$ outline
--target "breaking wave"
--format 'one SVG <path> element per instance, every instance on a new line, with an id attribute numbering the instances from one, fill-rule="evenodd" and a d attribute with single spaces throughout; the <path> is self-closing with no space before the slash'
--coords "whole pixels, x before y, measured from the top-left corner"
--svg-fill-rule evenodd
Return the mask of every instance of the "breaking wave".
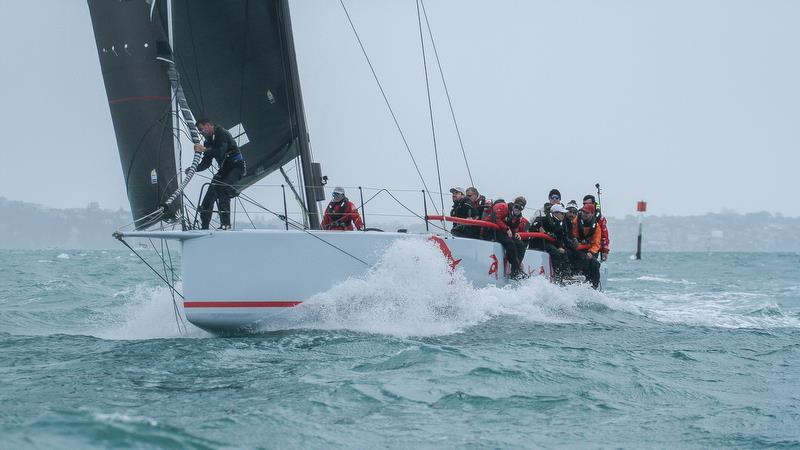
<path id="1" fill-rule="evenodd" d="M 166 287 L 138 286 L 131 289 L 127 289 L 114 294 L 115 299 L 122 302 L 122 306 L 115 311 L 108 314 L 103 325 L 94 330 L 89 334 L 103 339 L 118 340 L 135 340 L 165 338 L 194 337 L 208 337 L 210 334 L 196 327 L 187 321 L 176 319 L 176 308 L 181 317 L 185 317 L 180 297 L 174 305 L 170 290 Z M 180 282 L 176 287 L 181 291 Z"/>
<path id="2" fill-rule="evenodd" d="M 390 246 L 377 264 L 364 277 L 347 279 L 326 292 L 316 295 L 299 307 L 297 321 L 289 326 L 296 328 L 342 329 L 402 337 L 413 336 L 432 336 L 456 333 L 497 316 L 512 316 L 524 321 L 547 323 L 572 323 L 585 321 L 580 310 L 596 306 L 636 313 L 636 308 L 614 300 L 584 285 L 559 287 L 542 278 L 532 278 L 521 283 L 502 287 L 492 286 L 475 288 L 459 269 L 451 273 L 444 257 L 438 247 L 428 241 L 410 239 L 397 241 Z"/>

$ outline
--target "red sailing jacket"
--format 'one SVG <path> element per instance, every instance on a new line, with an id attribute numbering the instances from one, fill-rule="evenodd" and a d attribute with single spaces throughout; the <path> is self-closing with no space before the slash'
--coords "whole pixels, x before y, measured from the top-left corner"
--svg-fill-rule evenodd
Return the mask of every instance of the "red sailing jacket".
<path id="1" fill-rule="evenodd" d="M 526 232 L 528 231 L 529 223 L 527 219 L 522 216 L 514 216 L 513 214 L 509 214 L 506 223 L 509 227 L 513 233 Z"/>
<path id="2" fill-rule="evenodd" d="M 357 209 L 346 197 L 338 202 L 331 201 L 326 209 L 323 219 L 322 226 L 323 230 L 343 230 L 352 231 L 354 227 L 359 230 L 363 229 L 363 223 Z"/>
<path id="3" fill-rule="evenodd" d="M 606 218 L 603 216 L 601 216 L 598 221 L 598 224 L 601 230 L 601 253 L 609 253 L 610 249 L 610 241 L 608 231 Z"/>

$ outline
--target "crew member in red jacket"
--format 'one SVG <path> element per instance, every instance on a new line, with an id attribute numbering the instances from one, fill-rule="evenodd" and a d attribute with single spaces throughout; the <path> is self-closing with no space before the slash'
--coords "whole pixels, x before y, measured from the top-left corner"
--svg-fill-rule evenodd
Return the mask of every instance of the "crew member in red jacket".
<path id="1" fill-rule="evenodd" d="M 348 200 L 342 187 L 336 187 L 333 192 L 333 198 L 326 209 L 322 223 L 323 230 L 336 230 L 351 231 L 355 229 L 363 230 L 363 223 L 357 209 L 353 203 Z"/>
<path id="2" fill-rule="evenodd" d="M 505 253 L 505 257 L 511 266 L 511 271 L 510 278 L 515 279 L 521 279 L 526 276 L 522 268 L 521 259 L 518 253 L 518 247 L 517 242 L 522 242 L 517 238 L 515 238 L 515 234 L 508 224 L 510 212 L 508 203 L 503 200 L 497 200 L 491 209 L 490 221 L 500 227 L 494 231 L 495 238 L 494 240 L 502 245 Z M 524 253 L 524 246 L 522 250 Z"/>
<path id="3" fill-rule="evenodd" d="M 600 255 L 601 261 L 606 261 L 610 250 L 610 242 L 606 219 L 602 214 L 600 206 L 593 195 L 589 194 L 583 198 L 583 204 L 585 205 L 590 204 L 595 206 L 595 214 L 597 222 L 601 230 L 601 244 Z"/>
<path id="4" fill-rule="evenodd" d="M 573 236 L 578 242 L 578 248 L 570 253 L 570 258 L 573 265 L 574 269 L 581 271 L 586 277 L 587 281 L 591 283 L 593 288 L 597 289 L 600 281 L 600 262 L 597 257 L 601 249 L 601 229 L 597 222 L 595 215 L 596 211 L 594 205 L 588 204 L 583 206 L 579 213 L 573 220 L 573 226 L 572 228 Z"/>

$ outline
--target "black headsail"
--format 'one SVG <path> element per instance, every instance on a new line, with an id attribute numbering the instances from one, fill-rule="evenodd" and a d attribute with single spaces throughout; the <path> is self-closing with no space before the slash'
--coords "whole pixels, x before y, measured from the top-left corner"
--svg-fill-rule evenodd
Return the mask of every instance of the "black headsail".
<path id="1" fill-rule="evenodd" d="M 163 63 L 156 61 L 157 42 L 166 40 L 166 5 L 162 2 L 139 0 L 122 1 L 88 0 L 97 47 L 130 205 L 137 230 L 151 225 L 148 215 L 160 209 L 160 205 L 178 186 L 174 148 L 170 86 Z"/>
<path id="2" fill-rule="evenodd" d="M 191 108 L 198 117 L 204 116 L 229 129 L 239 142 L 247 163 L 247 174 L 241 183 L 243 188 L 271 173 L 299 155 L 303 155 L 303 164 L 310 166 L 308 143 L 289 18 L 287 0 L 173 0 L 173 31 L 174 53 L 183 88 Z M 319 220 L 314 189 L 306 187 L 308 214 L 312 228 L 318 228 Z M 320 184 L 312 180 L 311 172 L 303 171 L 306 185 Z"/>

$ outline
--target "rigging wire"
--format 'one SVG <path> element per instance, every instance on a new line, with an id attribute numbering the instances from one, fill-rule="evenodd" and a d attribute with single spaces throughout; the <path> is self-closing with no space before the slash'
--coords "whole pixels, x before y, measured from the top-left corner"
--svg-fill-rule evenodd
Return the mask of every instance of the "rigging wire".
<path id="1" fill-rule="evenodd" d="M 149 268 L 163 281 L 180 297 L 185 300 L 184 296 L 174 288 L 174 286 L 159 272 L 124 240 L 124 236 L 121 232 L 116 232 L 112 235 L 121 242 L 133 253 Z"/>
<path id="2" fill-rule="evenodd" d="M 306 229 L 305 225 L 271 210 L 242 192 L 240 192 L 239 197 L 257 207 L 274 215 L 296 229 L 305 233 L 313 237 L 360 262 L 367 266 L 372 266 L 362 259 L 352 254 Z M 218 184 L 234 188 L 237 186 L 231 185 L 221 182 Z"/>
<path id="3" fill-rule="evenodd" d="M 172 279 L 172 283 L 168 284 L 170 288 L 170 292 L 172 297 L 173 307 L 176 323 L 178 327 L 179 333 L 181 330 L 181 324 L 182 320 L 177 303 L 175 296 L 174 279 L 174 272 L 171 272 L 171 277 L 167 270 L 166 261 L 164 255 L 164 239 L 161 239 L 161 252 L 158 251 L 152 239 L 148 238 L 154 252 L 159 256 L 161 260 L 165 278 L 169 275 Z M 185 329 L 185 323 L 184 326 Z"/>
<path id="4" fill-rule="evenodd" d="M 420 10 L 420 0 L 416 0 L 416 4 L 420 41 L 425 79 L 427 99 L 431 130 L 437 176 L 442 211 L 445 210 L 440 168 L 438 149 L 432 105 L 426 55 L 422 24 Z"/>
<path id="5" fill-rule="evenodd" d="M 425 20 L 428 32 L 435 57 L 448 103 L 455 129 L 470 181 L 471 186 L 475 186 L 467 156 L 465 150 L 462 138 L 450 96 L 445 79 L 442 67 L 428 18 L 424 3 L 424 0 L 419 0 Z"/>
<path id="6" fill-rule="evenodd" d="M 387 95 L 380 81 L 358 33 L 343 0 L 339 0 L 341 5 L 360 47 L 368 65 L 377 84 L 387 107 L 392 117 L 398 131 L 426 192 L 430 199 L 435 210 L 439 212 L 427 186 L 424 178 L 411 150 L 407 140 L 403 132 L 396 115 L 392 108 Z"/>

